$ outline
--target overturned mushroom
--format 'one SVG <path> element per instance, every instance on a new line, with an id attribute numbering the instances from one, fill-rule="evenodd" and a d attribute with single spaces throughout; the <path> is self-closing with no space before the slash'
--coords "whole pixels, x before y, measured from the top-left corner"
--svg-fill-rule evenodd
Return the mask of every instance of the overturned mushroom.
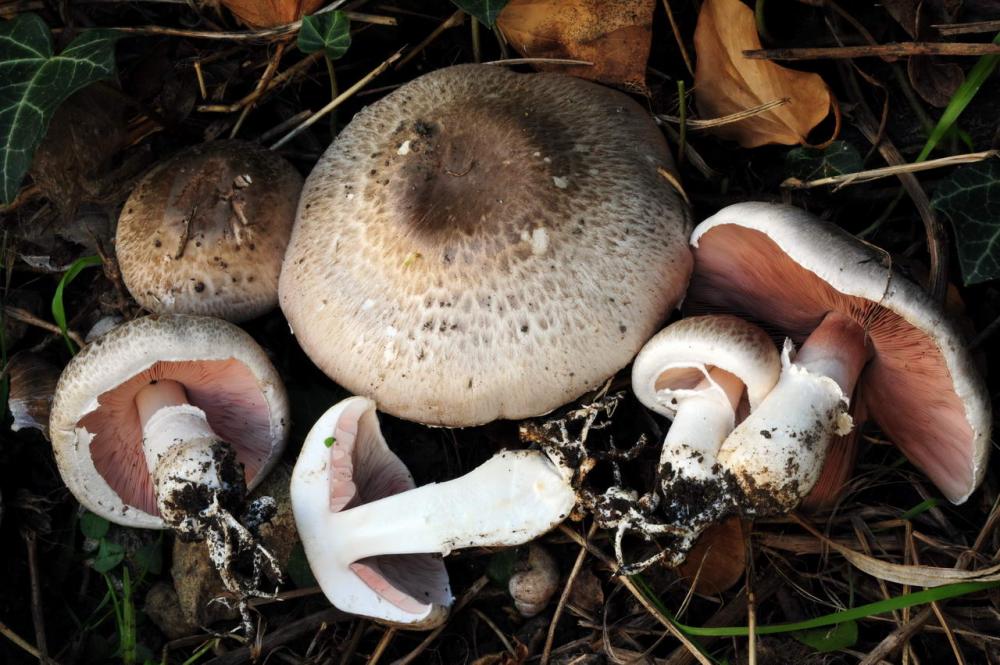
<path id="1" fill-rule="evenodd" d="M 783 373 L 776 388 L 725 442 L 719 460 L 732 465 L 749 450 L 756 450 L 754 477 L 770 477 L 759 489 L 783 509 L 805 495 L 817 476 L 801 468 L 821 460 L 832 434 L 847 428 L 846 405 L 852 399 L 856 416 L 872 418 L 909 459 L 929 477 L 949 500 L 960 504 L 974 491 L 985 473 L 991 429 L 990 404 L 986 390 L 954 325 L 920 288 L 893 268 L 887 254 L 796 208 L 761 203 L 731 205 L 697 226 L 692 236 L 696 265 L 684 306 L 692 312 L 723 311 L 746 317 L 802 346 L 796 355 L 786 346 Z M 796 400 L 793 411 L 788 411 L 788 398 Z"/>
<path id="2" fill-rule="evenodd" d="M 666 143 L 647 111 L 620 92 L 559 74 L 517 74 L 495 66 L 462 65 L 433 71 L 409 83 L 359 113 L 338 136 L 307 179 L 280 279 L 280 304 L 303 349 L 331 378 L 355 393 L 372 397 L 387 413 L 429 424 L 460 426 L 539 415 L 575 399 L 624 367 L 679 301 L 689 277 L 688 211 L 666 177 L 673 165 Z"/>
<path id="3" fill-rule="evenodd" d="M 239 323 L 267 312 L 277 304 L 278 274 L 291 230 L 302 181 L 297 171 L 279 155 L 253 143 L 232 140 L 214 142 L 187 149 L 152 169 L 138 184 L 124 206 L 118 225 L 115 244 L 123 279 L 134 299 L 151 312 L 218 316 Z"/>
<path id="4" fill-rule="evenodd" d="M 323 415 L 308 434 L 292 476 L 291 497 L 296 524 L 313 573 L 330 602 L 342 610 L 413 628 L 430 628 L 443 622 L 452 601 L 447 574 L 439 556 L 464 547 L 518 545 L 543 534 L 567 516 L 576 498 L 560 470 L 540 451 L 510 451 L 500 453 L 459 479 L 417 487 L 403 464 L 388 448 L 382 436 L 372 400 L 354 396 L 337 404 Z"/>
<path id="5" fill-rule="evenodd" d="M 50 434 L 61 476 L 75 497 L 89 510 L 117 524 L 142 528 L 172 528 L 181 538 L 206 539 L 211 557 L 227 587 L 242 600 L 248 595 L 265 595 L 260 587 L 266 577 L 280 578 L 276 564 L 237 517 L 243 510 L 247 490 L 255 487 L 278 460 L 287 435 L 288 404 L 283 385 L 263 350 L 242 329 L 217 319 L 183 316 L 144 317 L 119 326 L 89 345 L 70 361 L 59 380 L 50 417 Z M 265 501 L 251 509 L 267 508 Z"/>

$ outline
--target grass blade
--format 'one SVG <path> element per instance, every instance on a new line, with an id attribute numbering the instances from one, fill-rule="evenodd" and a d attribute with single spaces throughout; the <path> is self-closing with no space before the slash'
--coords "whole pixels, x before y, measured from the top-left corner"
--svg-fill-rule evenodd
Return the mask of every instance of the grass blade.
<path id="1" fill-rule="evenodd" d="M 76 260 L 63 275 L 56 289 L 51 306 L 52 313 L 54 320 L 59 327 L 66 344 L 71 354 L 75 354 L 76 350 L 67 333 L 67 322 L 63 299 L 64 290 L 84 269 L 103 264 L 100 256 L 88 256 Z"/>

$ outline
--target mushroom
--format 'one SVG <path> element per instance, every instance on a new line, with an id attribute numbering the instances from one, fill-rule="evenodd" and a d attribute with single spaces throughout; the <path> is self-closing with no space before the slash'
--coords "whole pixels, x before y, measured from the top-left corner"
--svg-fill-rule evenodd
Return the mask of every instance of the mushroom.
<path id="1" fill-rule="evenodd" d="M 895 444 L 954 503 L 964 502 L 982 480 L 988 458 L 991 422 L 990 405 L 984 385 L 955 326 L 919 286 L 893 269 L 888 254 L 796 208 L 762 203 L 746 203 L 730 206 L 698 225 L 692 236 L 696 265 L 684 306 L 692 312 L 723 311 L 746 317 L 800 345 L 797 355 L 785 345 L 782 376 L 774 390 L 728 439 L 719 455 L 720 463 L 755 462 L 754 478 L 766 477 L 764 491 L 785 507 L 808 491 L 832 434 L 847 429 L 846 408 L 853 395 L 856 413 L 872 418 Z"/>
<path id="2" fill-rule="evenodd" d="M 664 499 L 663 506 L 669 521 L 689 527 L 691 533 L 678 553 L 684 555 L 695 537 L 707 526 L 732 509 L 734 505 L 729 470 L 718 456 L 723 443 L 733 430 L 742 400 L 746 400 L 750 409 L 756 409 L 778 380 L 781 366 L 776 348 L 768 335 L 755 325 L 731 315 L 711 315 L 685 318 L 670 325 L 648 341 L 635 360 L 632 372 L 633 391 L 645 406 L 673 420 L 663 445 L 658 472 Z"/>
<path id="3" fill-rule="evenodd" d="M 405 466 L 388 448 L 380 430 L 373 401 L 354 396 L 335 405 L 319 419 L 308 434 L 292 475 L 291 498 L 295 520 L 310 567 L 328 600 L 341 610 L 412 628 L 432 628 L 444 621 L 452 600 L 447 574 L 440 556 L 462 547 L 520 545 L 546 532 L 567 516 L 575 502 L 575 495 L 562 473 L 542 452 L 527 450 L 502 452 L 459 479 L 417 487 Z"/>
<path id="4" fill-rule="evenodd" d="M 185 150 L 157 166 L 144 176 L 126 202 L 118 222 L 115 244 L 120 269 L 127 288 L 138 303 L 151 312 L 217 316 L 238 323 L 270 311 L 277 304 L 278 276 L 293 222 L 302 180 L 297 171 L 279 155 L 253 143 L 232 140 L 207 143 Z"/>
<path id="5" fill-rule="evenodd" d="M 442 426 L 471 426 L 500 418 L 519 419 L 546 413 L 594 388 L 628 363 L 681 298 L 690 272 L 689 213 L 671 183 L 672 160 L 663 137 L 646 110 L 622 93 L 560 74 L 516 74 L 496 66 L 464 65 L 441 69 L 418 78 L 358 113 L 325 153 L 306 181 L 279 283 L 280 304 L 302 348 L 323 371 L 352 392 L 376 399 L 381 410 L 407 419 Z"/>
<path id="6" fill-rule="evenodd" d="M 71 360 L 59 379 L 50 415 L 50 434 L 59 470 L 70 491 L 85 508 L 115 523 L 138 528 L 171 529 L 184 539 L 206 539 L 212 559 L 227 587 L 241 596 L 259 595 L 262 573 L 281 579 L 273 560 L 235 516 L 242 510 L 247 490 L 256 487 L 279 458 L 287 436 L 288 405 L 284 386 L 264 351 L 241 328 L 217 319 L 176 315 L 140 318 L 118 326 L 88 346 Z"/>
<path id="7" fill-rule="evenodd" d="M 549 603 L 559 587 L 560 575 L 556 560 L 547 550 L 540 545 L 532 543 L 528 545 L 526 560 L 518 564 L 518 569 L 509 579 L 508 590 L 519 613 L 526 619 L 540 614 Z"/>

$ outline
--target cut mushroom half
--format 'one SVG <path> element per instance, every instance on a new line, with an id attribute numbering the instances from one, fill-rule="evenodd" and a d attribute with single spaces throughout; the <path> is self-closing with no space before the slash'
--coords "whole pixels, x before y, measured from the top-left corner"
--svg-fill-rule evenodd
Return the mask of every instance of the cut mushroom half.
<path id="1" fill-rule="evenodd" d="M 248 491 L 256 486 L 280 457 L 287 434 L 288 405 L 283 383 L 264 352 L 246 332 L 227 322 L 206 317 L 164 316 L 140 318 L 119 326 L 86 347 L 71 360 L 58 381 L 50 418 L 50 435 L 61 476 L 79 502 L 94 513 L 122 525 L 141 528 L 171 528 L 182 538 L 207 541 L 212 560 L 228 590 L 237 594 L 247 628 L 246 596 L 269 595 L 261 587 L 267 577 L 280 581 L 280 572 L 272 558 L 240 520 Z M 267 501 L 250 509 L 265 509 Z"/>
<path id="2" fill-rule="evenodd" d="M 685 318 L 663 329 L 645 345 L 635 361 L 632 374 L 633 389 L 640 403 L 673 420 L 663 446 L 658 470 L 664 501 L 662 505 L 669 521 L 690 528 L 690 534 L 677 549 L 681 558 L 701 530 L 734 508 L 733 484 L 718 456 L 723 443 L 734 429 L 738 413 L 744 412 L 743 405 L 754 410 L 778 381 L 781 366 L 777 350 L 767 333 L 751 323 L 728 314 Z"/>
<path id="3" fill-rule="evenodd" d="M 409 628 L 428 629 L 442 623 L 453 600 L 441 556 L 460 548 L 482 546 L 509 546 L 522 544 L 548 531 L 565 518 L 572 509 L 576 498 L 564 474 L 543 453 L 527 450 L 502 452 L 459 479 L 417 487 L 400 459 L 389 450 L 381 433 L 373 401 L 357 396 L 336 404 L 317 421 L 306 439 L 292 475 L 291 497 L 295 521 L 311 568 L 324 594 L 338 609 Z"/>

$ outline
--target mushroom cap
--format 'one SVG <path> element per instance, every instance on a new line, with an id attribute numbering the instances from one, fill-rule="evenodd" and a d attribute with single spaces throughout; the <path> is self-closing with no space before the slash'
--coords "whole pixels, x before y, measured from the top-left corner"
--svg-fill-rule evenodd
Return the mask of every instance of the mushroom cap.
<path id="1" fill-rule="evenodd" d="M 213 431 L 232 446 L 245 471 L 248 489 L 253 489 L 279 459 L 288 433 L 288 403 L 284 385 L 263 349 L 243 330 L 222 320 L 205 317 L 170 315 L 145 317 L 122 324 L 82 349 L 69 363 L 59 379 L 50 416 L 50 435 L 61 477 L 79 502 L 91 511 L 117 524 L 146 528 L 163 528 L 143 447 L 143 433 L 133 396 L 153 380 L 171 379 L 183 385 L 190 403 L 203 410 Z"/>
<path id="2" fill-rule="evenodd" d="M 985 386 L 956 327 L 918 285 L 893 269 L 889 254 L 797 208 L 763 203 L 743 203 L 727 207 L 697 226 L 691 238 L 697 262 L 685 303 L 693 312 L 724 311 L 746 316 L 800 344 L 830 311 L 836 311 L 855 320 L 867 332 L 874 354 L 862 372 L 854 399 L 916 466 L 922 470 L 952 502 L 961 503 L 974 491 L 985 473 L 991 429 L 991 408 Z"/>
<path id="3" fill-rule="evenodd" d="M 647 342 L 636 358 L 632 372 L 633 392 L 646 407 L 672 419 L 676 414 L 679 398 L 692 393 L 702 379 L 712 380 L 709 373 L 715 367 L 732 374 L 744 384 L 750 408 L 754 409 L 778 381 L 781 365 L 777 349 L 769 336 L 757 326 L 735 316 L 717 314 L 684 318 L 663 329 Z"/>
<path id="4" fill-rule="evenodd" d="M 138 303 L 151 312 L 216 316 L 240 323 L 271 310 L 277 303 L 278 276 L 292 225 L 303 178 L 287 161 L 275 153 L 253 143 L 231 140 L 207 143 L 183 151 L 150 170 L 133 190 L 121 213 L 116 234 L 116 253 L 126 286 Z"/>
<path id="5" fill-rule="evenodd" d="M 447 572 L 440 556 L 425 554 L 383 555 L 365 558 L 343 567 L 338 562 L 346 558 L 336 547 L 343 545 L 330 530 L 323 516 L 414 489 L 415 483 L 406 466 L 388 447 L 381 433 L 373 401 L 361 397 L 351 397 L 330 408 L 315 424 L 307 436 L 292 475 L 291 498 L 297 529 L 314 576 L 327 598 L 339 609 L 411 628 L 433 628 L 446 618 L 452 599 Z M 326 446 L 332 434 L 334 441 Z"/>
<path id="6" fill-rule="evenodd" d="M 414 80 L 358 114 L 331 145 L 307 179 L 280 280 L 280 304 L 305 352 L 332 378 L 354 393 L 374 397 L 383 411 L 432 425 L 461 426 L 539 415 L 571 401 L 627 364 L 682 296 L 691 269 L 688 210 L 659 170 L 673 168 L 666 143 L 647 112 L 623 93 L 559 74 L 516 74 L 495 66 L 462 65 L 438 70 Z"/>

